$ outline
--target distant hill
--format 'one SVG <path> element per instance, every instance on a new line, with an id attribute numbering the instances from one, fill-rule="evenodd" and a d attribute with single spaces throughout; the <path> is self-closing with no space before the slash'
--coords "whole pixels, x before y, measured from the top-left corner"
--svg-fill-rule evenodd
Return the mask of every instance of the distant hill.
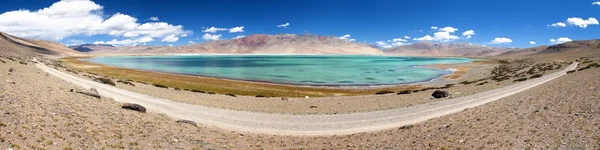
<path id="1" fill-rule="evenodd" d="M 422 56 L 492 56 L 501 54 L 507 51 L 514 50 L 510 48 L 504 48 L 488 47 L 480 45 L 467 43 L 441 43 L 421 42 L 416 43 L 392 48 L 384 49 L 385 53 L 393 55 L 399 55 Z"/>
<path id="2" fill-rule="evenodd" d="M 571 57 L 576 58 L 574 57 L 596 56 L 600 56 L 600 40 L 583 40 L 581 41 L 575 41 L 549 46 L 541 46 L 532 48 L 528 48 L 510 51 L 509 51 L 497 56 L 498 57 L 552 57 L 556 56 L 565 57 Z"/>
<path id="3" fill-rule="evenodd" d="M 333 36 L 321 36 L 306 34 L 301 35 L 289 34 L 276 35 L 257 34 L 237 39 L 213 41 L 199 44 L 188 45 L 172 47 L 168 46 L 133 46 L 111 47 L 100 45 L 80 45 L 71 47 L 83 52 L 111 54 L 158 54 L 177 53 L 230 54 L 362 54 L 375 55 L 384 54 L 381 50 L 374 48 L 369 45 L 362 43 L 357 43 L 343 40 Z"/>

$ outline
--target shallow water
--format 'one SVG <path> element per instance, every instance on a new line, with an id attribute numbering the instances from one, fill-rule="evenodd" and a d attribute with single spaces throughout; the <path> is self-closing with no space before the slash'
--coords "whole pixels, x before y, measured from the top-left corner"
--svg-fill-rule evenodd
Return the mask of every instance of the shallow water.
<path id="1" fill-rule="evenodd" d="M 402 84 L 427 81 L 452 72 L 451 71 L 416 67 L 423 65 L 471 62 L 471 59 L 463 58 L 445 58 L 378 56 L 302 56 L 252 55 L 218 55 L 212 56 L 188 55 L 186 56 L 116 56 L 87 58 L 83 60 L 125 68 L 164 72 L 180 74 L 204 76 L 233 79 L 279 83 L 302 85 L 320 85 L 341 86 L 364 85 L 379 85 Z"/>

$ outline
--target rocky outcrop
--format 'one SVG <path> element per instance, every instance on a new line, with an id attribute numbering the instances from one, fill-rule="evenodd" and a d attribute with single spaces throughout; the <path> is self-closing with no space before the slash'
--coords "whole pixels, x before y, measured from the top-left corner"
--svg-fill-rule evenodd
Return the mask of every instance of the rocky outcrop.
<path id="1" fill-rule="evenodd" d="M 122 108 L 125 109 L 132 110 L 144 113 L 146 112 L 146 108 L 138 104 L 127 103 L 123 105 Z"/>

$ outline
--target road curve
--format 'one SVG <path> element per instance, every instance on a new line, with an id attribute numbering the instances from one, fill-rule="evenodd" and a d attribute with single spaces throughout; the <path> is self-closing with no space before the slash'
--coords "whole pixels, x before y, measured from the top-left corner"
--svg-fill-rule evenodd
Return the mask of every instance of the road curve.
<path id="1" fill-rule="evenodd" d="M 183 119 L 195 121 L 200 124 L 208 125 L 230 130 L 245 132 L 284 135 L 304 135 L 309 136 L 332 135 L 342 135 L 383 130 L 418 123 L 434 118 L 458 112 L 468 108 L 479 106 L 526 90 L 559 77 L 576 67 L 578 63 L 573 63 L 565 69 L 539 78 L 517 83 L 496 89 L 463 97 L 409 107 L 370 112 L 329 115 L 295 115 L 240 111 L 214 108 L 177 102 L 165 99 L 157 98 L 133 92 L 85 79 L 62 72 L 38 63 L 36 67 L 56 77 L 85 88 L 96 88 L 101 95 L 113 98 L 118 101 L 143 105 L 150 111 L 164 114 L 176 119 Z"/>

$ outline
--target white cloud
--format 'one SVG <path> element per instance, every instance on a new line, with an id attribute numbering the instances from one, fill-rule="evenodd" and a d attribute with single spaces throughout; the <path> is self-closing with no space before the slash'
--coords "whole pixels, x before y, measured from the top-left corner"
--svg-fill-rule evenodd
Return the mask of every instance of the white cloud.
<path id="1" fill-rule="evenodd" d="M 405 39 L 410 39 L 412 37 L 408 36 L 404 36 Z"/>
<path id="2" fill-rule="evenodd" d="M 406 45 L 407 40 L 402 38 L 396 38 L 392 40 L 391 41 L 391 45 L 393 46 L 397 46 Z"/>
<path id="3" fill-rule="evenodd" d="M 440 29 L 438 27 L 434 26 L 430 27 L 430 28 L 435 30 Z"/>
<path id="4" fill-rule="evenodd" d="M 233 38 L 231 39 L 238 39 L 246 37 L 243 35 L 239 35 Z"/>
<path id="5" fill-rule="evenodd" d="M 598 2 L 593 2 L 592 5 L 600 5 L 600 1 L 596 1 Z"/>
<path id="6" fill-rule="evenodd" d="M 392 48 L 392 45 L 389 44 L 383 41 L 377 41 L 376 43 L 379 47 L 384 48 Z"/>
<path id="7" fill-rule="evenodd" d="M 173 47 L 173 44 L 170 44 L 167 46 L 172 47 Z"/>
<path id="8" fill-rule="evenodd" d="M 534 41 L 529 41 L 529 44 L 534 45 L 537 43 Z"/>
<path id="9" fill-rule="evenodd" d="M 289 26 L 291 24 L 288 22 L 285 23 L 277 26 L 277 27 L 281 27 L 285 28 Z"/>
<path id="10" fill-rule="evenodd" d="M 230 33 L 244 32 L 243 27 L 244 29 L 244 26 L 240 26 L 238 27 L 234 27 L 230 29 L 229 30 Z"/>
<path id="11" fill-rule="evenodd" d="M 181 25 L 172 25 L 165 22 L 154 22 L 141 24 L 137 22 L 137 19 L 128 15 L 119 13 L 108 15 L 103 14 L 103 6 L 97 4 L 89 0 L 63 0 L 53 4 L 49 7 L 33 11 L 24 9 L 7 12 L 0 14 L 0 31 L 6 32 L 13 35 L 28 38 L 58 41 L 68 37 L 75 36 L 109 35 L 118 37 L 121 36 L 130 38 L 139 37 L 163 38 L 170 35 L 180 36 L 188 33 L 192 31 L 185 31 Z M 111 16 L 105 20 L 102 16 Z M 129 40 L 133 42 L 138 40 Z"/>
<path id="12" fill-rule="evenodd" d="M 143 43 L 154 41 L 155 40 L 151 37 L 143 37 L 139 39 L 138 42 Z"/>
<path id="13" fill-rule="evenodd" d="M 512 43 L 512 40 L 509 38 L 502 37 L 498 37 L 496 38 L 489 43 L 494 44 L 501 44 Z"/>
<path id="14" fill-rule="evenodd" d="M 194 44 L 196 42 L 192 41 L 187 42 L 190 44 Z"/>
<path id="15" fill-rule="evenodd" d="M 208 33 L 215 33 L 219 31 L 224 31 L 229 29 L 223 28 L 209 27 L 211 28 L 205 28 L 207 29 L 203 30 L 203 32 Z"/>
<path id="16" fill-rule="evenodd" d="M 434 33 L 434 36 L 427 35 L 423 37 L 419 38 L 416 38 L 412 40 L 423 41 L 429 41 L 446 42 L 452 41 L 458 39 L 459 39 L 459 37 L 454 35 L 451 35 L 450 32 L 438 32 Z"/>
<path id="17" fill-rule="evenodd" d="M 344 35 L 338 38 L 340 39 L 348 41 L 356 41 L 356 40 L 349 37 L 352 37 L 348 34 Z"/>
<path id="18" fill-rule="evenodd" d="M 174 35 L 170 35 L 166 37 L 161 40 L 163 42 L 175 42 L 179 40 L 179 37 L 178 37 Z"/>
<path id="19" fill-rule="evenodd" d="M 555 44 L 559 44 L 572 41 L 572 39 L 570 39 L 567 37 L 561 37 L 557 39 L 551 39 L 549 40 L 550 42 Z"/>
<path id="20" fill-rule="evenodd" d="M 154 16 L 149 18 L 148 19 L 148 20 L 155 21 L 159 21 L 159 18 Z"/>
<path id="21" fill-rule="evenodd" d="M 574 17 L 572 18 L 568 18 L 567 21 L 570 24 L 578 26 L 581 28 L 585 28 L 590 25 L 597 25 L 600 23 L 595 18 L 591 17 L 586 20 L 585 20 L 581 18 Z"/>
<path id="22" fill-rule="evenodd" d="M 467 39 L 473 38 L 471 37 L 476 34 L 474 30 L 469 30 L 462 33 L 462 35 Z"/>
<path id="23" fill-rule="evenodd" d="M 203 35 L 203 39 L 206 40 L 219 40 L 222 35 L 220 34 L 216 34 L 212 35 L 212 34 L 207 33 Z"/>
<path id="24" fill-rule="evenodd" d="M 438 29 L 443 32 L 447 32 L 452 33 L 458 30 L 457 28 L 453 28 L 453 27 L 448 26 L 446 27 Z"/>
<path id="25" fill-rule="evenodd" d="M 558 22 L 550 25 L 547 26 L 558 27 L 566 27 L 566 24 L 562 22 Z"/>

